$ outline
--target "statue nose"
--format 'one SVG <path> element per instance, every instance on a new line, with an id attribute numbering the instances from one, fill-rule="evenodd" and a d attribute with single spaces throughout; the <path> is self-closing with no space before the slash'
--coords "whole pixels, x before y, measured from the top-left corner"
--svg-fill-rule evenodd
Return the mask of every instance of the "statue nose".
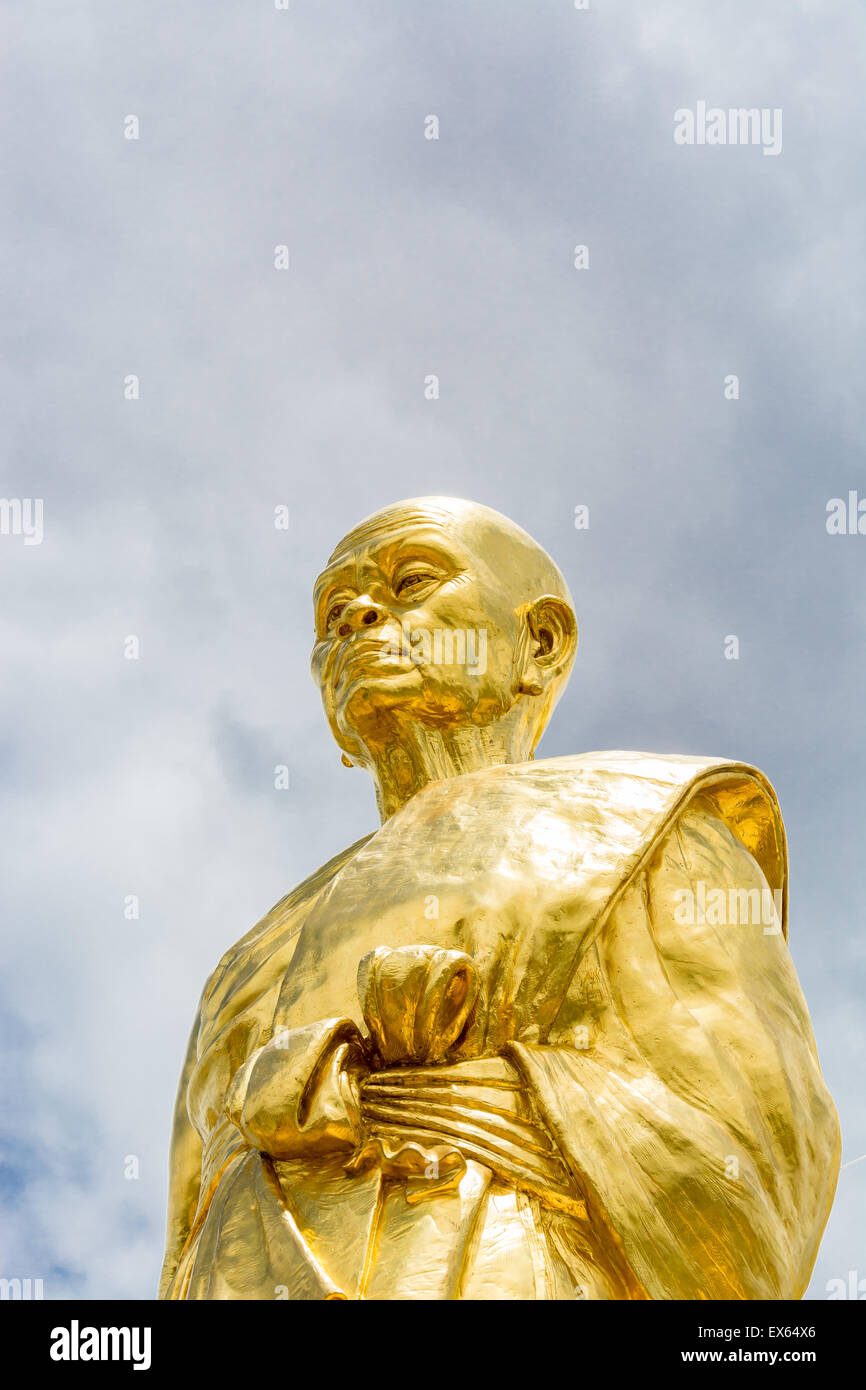
<path id="1" fill-rule="evenodd" d="M 364 627 L 372 626 L 380 622 L 384 616 L 381 610 L 367 598 L 348 605 L 341 616 L 341 620 L 337 628 L 338 635 L 344 637 Z"/>

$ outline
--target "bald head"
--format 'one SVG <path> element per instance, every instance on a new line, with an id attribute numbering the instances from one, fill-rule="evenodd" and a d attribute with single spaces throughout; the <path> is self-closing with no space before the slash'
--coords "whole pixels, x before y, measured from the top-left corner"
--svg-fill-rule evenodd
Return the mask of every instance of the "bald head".
<path id="1" fill-rule="evenodd" d="M 571 597 L 563 575 L 541 546 L 512 521 L 486 506 L 455 498 L 429 497 L 398 502 L 366 518 L 339 542 L 315 585 L 316 643 L 311 660 L 331 726 L 342 748 L 358 754 L 359 746 L 374 738 L 400 738 L 393 729 L 423 726 L 443 732 L 497 727 L 513 746 L 510 757 L 529 757 L 567 680 L 576 649 L 576 625 Z"/>
<path id="2" fill-rule="evenodd" d="M 556 595 L 573 608 L 573 602 L 563 575 L 545 550 L 524 530 L 502 514 L 489 507 L 463 499 L 434 496 L 406 500 L 392 504 L 367 517 L 340 540 L 329 558 L 329 567 L 357 546 L 369 543 L 371 539 L 405 535 L 407 531 L 427 526 L 438 528 L 446 535 L 460 534 L 504 581 L 513 580 L 520 594 L 515 596 L 517 602 L 526 602 L 542 594 Z"/>

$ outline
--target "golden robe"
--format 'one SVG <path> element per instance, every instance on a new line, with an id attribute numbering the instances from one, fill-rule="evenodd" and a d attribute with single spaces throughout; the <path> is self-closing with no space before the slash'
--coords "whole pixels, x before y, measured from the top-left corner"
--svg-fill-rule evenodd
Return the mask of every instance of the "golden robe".
<path id="1" fill-rule="evenodd" d="M 428 785 L 383 825 L 303 882 L 224 956 L 205 987 L 179 1089 L 173 1136 L 167 1250 L 159 1296 L 174 1299 L 566 1299 L 797 1299 L 807 1285 L 835 1190 L 840 1146 L 836 1112 L 822 1080 L 809 1018 L 786 945 L 786 856 L 783 826 L 773 791 L 756 769 L 718 760 L 613 752 L 502 766 Z M 755 920 L 731 920 L 724 907 L 758 901 L 775 905 Z"/>

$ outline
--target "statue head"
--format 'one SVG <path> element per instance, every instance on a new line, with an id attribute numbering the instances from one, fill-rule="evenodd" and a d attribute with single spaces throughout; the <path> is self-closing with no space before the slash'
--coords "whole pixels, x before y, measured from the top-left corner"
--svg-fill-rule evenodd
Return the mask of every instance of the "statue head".
<path id="1" fill-rule="evenodd" d="M 562 574 L 544 550 L 521 528 L 488 507 L 458 499 L 435 497 L 402 501 L 368 517 L 339 542 L 314 588 L 316 639 L 310 661 L 332 732 L 347 761 L 368 767 L 376 779 L 386 815 L 425 782 L 496 763 L 529 760 L 567 680 L 577 646 L 577 627 L 571 597 Z"/>

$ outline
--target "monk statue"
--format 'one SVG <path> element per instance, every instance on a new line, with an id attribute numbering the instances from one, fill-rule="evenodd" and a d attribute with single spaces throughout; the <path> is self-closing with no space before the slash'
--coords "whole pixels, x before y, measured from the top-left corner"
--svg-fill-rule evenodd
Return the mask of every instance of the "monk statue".
<path id="1" fill-rule="evenodd" d="M 838 1177 L 840 1144 L 836 1112 L 822 1078 L 806 1005 L 787 948 L 786 842 L 775 793 L 756 768 L 723 759 L 613 751 L 535 760 L 534 751 L 569 675 L 578 642 L 574 606 L 562 573 L 528 534 L 492 509 L 438 496 L 401 502 L 368 518 L 338 544 L 315 586 L 314 677 L 344 763 L 367 769 L 374 782 L 382 825 L 305 879 L 224 955 L 204 987 L 179 1088 L 172 1142 L 167 1251 L 159 1296 L 176 1300 L 800 1299 L 808 1283 Z"/>

